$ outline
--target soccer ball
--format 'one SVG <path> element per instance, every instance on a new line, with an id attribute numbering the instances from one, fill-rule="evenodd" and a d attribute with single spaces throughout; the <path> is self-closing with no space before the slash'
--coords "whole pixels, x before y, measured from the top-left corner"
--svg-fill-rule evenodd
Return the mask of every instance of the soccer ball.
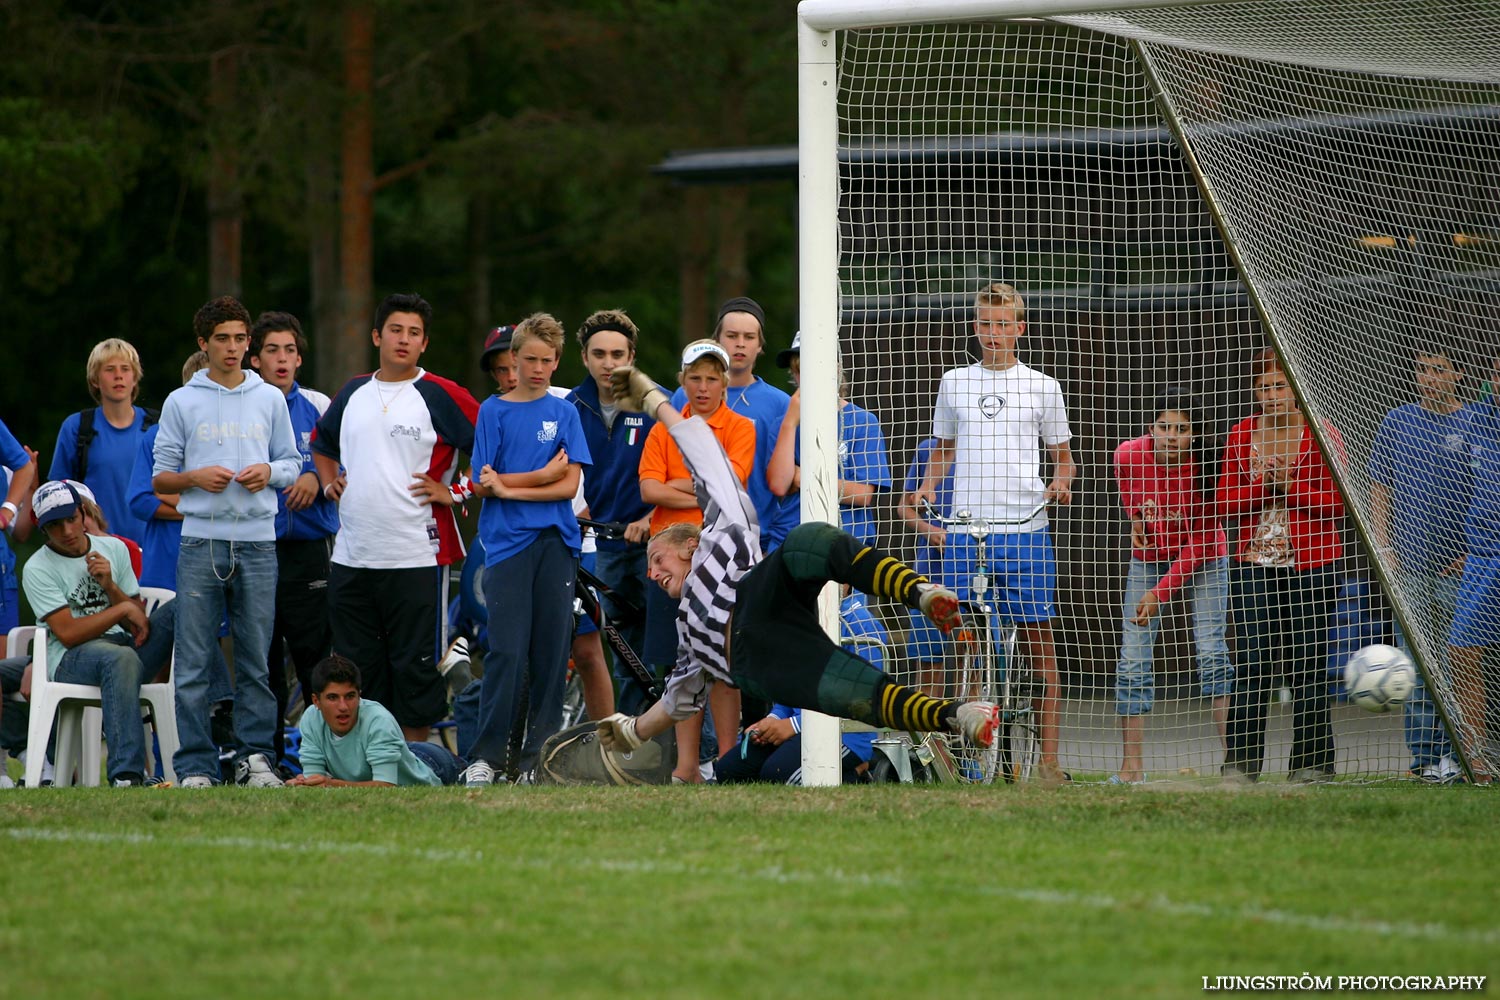
<path id="1" fill-rule="evenodd" d="M 1349 657 L 1344 668 L 1344 682 L 1349 701 L 1371 712 L 1384 713 L 1402 704 L 1415 687 L 1417 677 L 1415 669 L 1408 655 L 1396 647 L 1380 644 L 1372 644 L 1361 649 Z"/>

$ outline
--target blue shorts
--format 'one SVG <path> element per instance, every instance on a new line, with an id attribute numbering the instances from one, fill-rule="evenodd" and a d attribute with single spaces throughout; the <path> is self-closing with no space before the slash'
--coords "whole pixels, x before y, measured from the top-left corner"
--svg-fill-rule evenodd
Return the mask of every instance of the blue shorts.
<path id="1" fill-rule="evenodd" d="M 598 632 L 598 627 L 592 619 L 586 614 L 578 617 L 574 635 L 575 638 Z M 591 573 L 595 572 L 597 551 L 580 555 L 580 567 Z"/>
<path id="2" fill-rule="evenodd" d="M 1479 647 L 1500 645 L 1500 558 L 1470 554 L 1465 561 L 1454 620 L 1449 637 L 1450 645 L 1461 647 Z"/>
<path id="3" fill-rule="evenodd" d="M 906 645 L 907 655 L 910 660 L 927 663 L 938 663 L 944 659 L 946 639 L 926 615 L 916 609 L 909 609 L 911 622 L 907 634 Z"/>
<path id="4" fill-rule="evenodd" d="M 1029 532 L 991 535 L 987 540 L 987 557 L 990 599 L 1002 619 L 1020 623 L 1049 621 L 1055 617 L 1056 563 L 1048 528 Z M 965 600 L 975 600 L 973 587 L 976 564 L 977 542 L 969 536 L 949 533 L 942 563 L 942 582 L 956 591 Z"/>

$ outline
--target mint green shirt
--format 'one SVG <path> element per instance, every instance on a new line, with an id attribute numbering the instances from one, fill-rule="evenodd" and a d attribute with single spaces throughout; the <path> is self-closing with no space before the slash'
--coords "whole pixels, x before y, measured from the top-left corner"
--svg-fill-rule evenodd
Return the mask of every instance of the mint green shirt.
<path id="1" fill-rule="evenodd" d="M 67 557 L 45 545 L 27 561 L 22 570 L 22 587 L 39 625 L 44 625 L 47 617 L 65 607 L 74 619 L 83 618 L 107 610 L 112 604 L 104 589 L 88 572 L 86 556 Z M 126 596 L 136 596 L 139 590 L 126 545 L 115 537 L 89 535 L 90 551 L 98 551 L 109 560 L 113 581 Z M 47 632 L 47 669 L 49 679 L 54 677 L 67 648 L 50 628 Z M 130 631 L 117 623 L 102 635 L 130 637 Z"/>
<path id="2" fill-rule="evenodd" d="M 399 725 L 389 711 L 377 702 L 361 699 L 355 725 L 345 736 L 334 736 L 316 706 L 309 706 L 301 718 L 301 764 L 305 774 L 323 774 L 338 780 L 355 782 L 378 781 L 401 786 L 440 785 L 440 781 L 433 771 L 410 750 Z"/>

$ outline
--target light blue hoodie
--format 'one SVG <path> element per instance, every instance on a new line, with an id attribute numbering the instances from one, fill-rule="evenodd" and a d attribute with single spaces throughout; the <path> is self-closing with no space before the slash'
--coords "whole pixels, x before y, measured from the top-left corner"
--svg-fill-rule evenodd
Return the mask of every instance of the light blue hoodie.
<path id="1" fill-rule="evenodd" d="M 196 373 L 187 384 L 169 394 L 162 411 L 154 453 L 153 475 L 169 472 L 185 472 L 209 466 L 223 466 L 236 474 L 251 465 L 269 463 L 272 472 L 268 486 L 255 494 L 232 480 L 220 494 L 194 488 L 182 492 L 177 509 L 183 516 L 182 534 L 186 537 L 241 541 L 274 541 L 278 491 L 294 483 L 302 465 L 283 393 L 252 371 L 245 371 L 243 381 L 232 390 L 219 385 L 204 370 Z"/>

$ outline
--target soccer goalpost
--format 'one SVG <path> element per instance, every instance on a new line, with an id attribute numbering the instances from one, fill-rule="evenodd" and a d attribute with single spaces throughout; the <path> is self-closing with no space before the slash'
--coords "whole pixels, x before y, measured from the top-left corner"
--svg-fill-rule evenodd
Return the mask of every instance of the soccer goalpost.
<path id="1" fill-rule="evenodd" d="M 1250 675 L 1268 678 L 1262 780 L 1320 771 L 1369 780 L 1496 772 L 1500 698 L 1493 661 L 1500 625 L 1483 592 L 1500 552 L 1500 502 L 1491 386 L 1500 386 L 1500 0 L 1200 0 L 1196 3 L 1104 0 L 803 0 L 799 7 L 799 239 L 804 519 L 838 520 L 839 479 L 861 474 L 839 452 L 843 401 L 873 412 L 883 432 L 892 489 L 876 495 L 881 544 L 914 560 L 925 556 L 901 498 L 932 429 L 940 378 L 981 358 L 973 327 L 975 291 L 992 280 L 1013 284 L 1026 302 L 1020 362 L 1059 381 L 1078 470 L 1071 504 L 1049 515 L 1057 572 L 1054 630 L 1061 699 L 1060 764 L 1076 778 L 1218 779 L 1226 754 L 1221 712 Z M 1148 674 L 1137 640 L 1121 654 L 1133 530 L 1116 477 L 1116 448 L 1136 438 L 1157 466 L 1172 459 L 1149 436 L 1157 398 L 1171 386 L 1197 395 L 1192 428 L 1211 497 L 1221 474 L 1251 502 L 1225 515 L 1227 570 L 1212 551 L 1163 604 Z M 1364 645 L 1401 642 L 1411 651 L 1430 695 L 1383 715 L 1344 702 L 1342 663 Z M 1313 444 L 1278 443 L 1251 387 L 1270 349 L 1294 396 Z M 917 664 L 928 658 L 900 609 L 881 609 L 891 637 L 885 667 L 910 682 L 953 683 Z M 838 784 L 838 722 L 809 716 L 804 723 L 804 782 Z M 1137 541 L 1173 537 L 1172 524 L 1149 508 L 1138 517 Z M 1334 756 L 1321 755 L 1319 711 L 1328 700 Z M 1301 653 L 1301 684 L 1281 671 L 1288 649 Z M 1167 567 L 1146 559 L 1132 598 Z M 1227 620 L 1228 681 L 1212 625 Z M 1225 452 L 1237 424 L 1254 447 Z M 1002 460 L 956 474 L 999 477 Z M 1139 766 L 1128 767 L 1126 735 L 1139 739 Z M 836 629 L 838 599 L 829 589 L 826 620 Z"/>

